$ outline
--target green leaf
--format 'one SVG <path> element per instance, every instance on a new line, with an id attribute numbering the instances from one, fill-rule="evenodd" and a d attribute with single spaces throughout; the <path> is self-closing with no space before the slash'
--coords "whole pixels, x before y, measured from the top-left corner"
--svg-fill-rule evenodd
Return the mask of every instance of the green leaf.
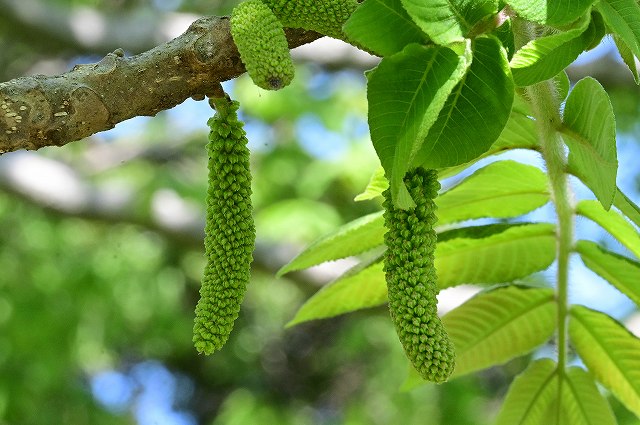
<path id="1" fill-rule="evenodd" d="M 490 212 L 492 217 L 511 217 L 525 213 L 542 205 L 548 201 L 548 195 L 544 183 L 544 175 L 537 168 L 510 161 L 502 161 L 490 165 L 480 170 L 450 191 L 437 198 L 439 225 L 456 221 L 487 216 L 486 212 Z M 289 272 L 306 268 L 326 262 L 359 254 L 383 244 L 384 231 L 384 220 L 380 211 L 359 218 L 318 239 L 278 271 L 278 277 Z M 455 230 L 464 239 L 478 239 L 473 233 L 490 226 L 463 228 L 465 235 L 459 230 Z M 548 257 L 531 257 L 531 266 L 544 263 Z M 500 232 L 523 226 L 500 225 Z M 524 238 L 528 237 L 525 230 L 520 230 L 514 235 L 516 239 L 521 237 L 518 232 L 525 231 Z M 501 179 L 501 185 L 492 180 L 493 178 Z M 450 238 L 445 233 L 438 238 Z M 544 239 L 536 241 L 546 246 Z M 533 232 L 532 237 L 540 236 Z M 534 244 L 532 248 L 537 249 L 538 245 Z M 541 229 L 533 224 L 534 229 Z M 520 246 L 515 240 L 515 246 Z"/>
<path id="2" fill-rule="evenodd" d="M 453 90 L 436 121 L 430 129 L 413 163 L 428 168 L 439 168 L 453 166 L 468 162 L 486 152 L 499 137 L 509 118 L 512 107 L 514 94 L 514 86 L 505 52 L 500 43 L 495 37 L 480 37 L 473 42 L 473 61 L 461 81 Z"/>
<path id="3" fill-rule="evenodd" d="M 598 46 L 602 41 L 602 40 L 607 33 L 607 28 L 601 14 L 596 11 L 591 11 L 591 22 L 595 28 L 593 38 L 590 44 L 586 46 L 586 51 L 592 50 Z"/>
<path id="4" fill-rule="evenodd" d="M 493 217 L 500 218 L 513 217 L 527 213 L 545 204 L 549 199 L 545 175 L 538 168 L 511 161 L 498 161 L 479 170 L 470 177 L 464 180 L 465 186 L 460 184 L 439 196 L 436 200 L 439 209 L 437 214 L 440 225 L 451 222 L 483 217 Z M 364 192 L 355 197 L 356 201 L 368 200 L 380 197 L 382 192 L 389 186 L 381 167 L 376 170 Z M 456 168 L 459 173 L 461 166 L 443 169 L 444 177 L 450 176 L 448 172 Z M 497 149 L 492 148 L 488 153 L 495 154 L 503 151 L 502 146 Z M 502 200 L 504 204 L 496 205 Z"/>
<path id="5" fill-rule="evenodd" d="M 381 196 L 383 191 L 388 188 L 388 181 L 384 174 L 384 168 L 380 166 L 376 169 L 364 191 L 355 197 L 353 201 L 361 201 L 374 199 Z"/>
<path id="6" fill-rule="evenodd" d="M 581 240 L 576 243 L 576 250 L 580 255 L 586 266 L 593 271 L 606 280 L 640 306 L 640 263 L 604 249 L 594 242 Z"/>
<path id="7" fill-rule="evenodd" d="M 544 269 L 552 263 L 555 257 L 555 248 L 554 226 L 545 224 L 530 224 L 520 225 L 500 224 L 459 229 L 444 233 L 443 240 L 438 242 L 435 255 L 435 266 L 438 271 L 438 286 L 444 288 L 464 283 L 500 283 L 510 281 Z M 305 311 L 296 315 L 295 323 L 323 317 L 329 317 L 367 307 L 372 307 L 386 302 L 387 290 L 381 263 L 374 263 L 381 255 L 356 267 L 334 282 L 324 287 L 306 303 L 313 303 L 309 308 L 306 304 L 300 309 Z M 472 262 L 479 258 L 478 267 Z M 496 256 L 495 261 L 486 257 Z"/>
<path id="8" fill-rule="evenodd" d="M 442 179 L 453 176 L 465 170 L 480 160 L 512 149 L 527 149 L 538 150 L 539 146 L 536 130 L 535 122 L 531 118 L 531 112 L 517 95 L 514 99 L 514 104 L 508 121 L 497 140 L 491 146 L 488 151 L 466 163 L 451 167 L 443 168 L 438 171 L 438 177 Z"/>
<path id="9" fill-rule="evenodd" d="M 508 60 L 512 60 L 511 59 L 515 51 L 515 45 L 514 36 L 512 28 L 512 23 L 510 18 L 507 18 L 503 23 L 492 32 L 500 41 L 504 48 L 507 53 Z"/>
<path id="10" fill-rule="evenodd" d="M 640 350 L 640 340 L 632 334 L 622 325 L 606 314 L 576 305 L 571 308 L 571 315 L 569 323 L 569 333 L 574 347 L 588 368 L 602 384 L 610 390 L 628 409 L 640 417 L 640 361 L 638 361 Z"/>
<path id="11" fill-rule="evenodd" d="M 531 149 L 535 150 L 539 148 L 539 142 L 536 136 L 536 132 L 535 121 L 530 118 L 530 115 L 527 115 L 520 111 L 513 110 L 507 123 L 501 134 L 492 147 L 489 152 L 499 153 L 511 149 Z"/>
<path id="12" fill-rule="evenodd" d="M 515 53 L 510 64 L 515 83 L 519 86 L 528 86 L 552 78 L 571 64 L 590 43 L 596 28 L 591 26 L 588 19 L 583 19 L 578 27 L 568 31 L 532 40 Z"/>
<path id="13" fill-rule="evenodd" d="M 305 302 L 292 319 L 286 326 L 288 327 L 311 320 L 331 317 L 365 308 L 377 306 L 387 302 L 387 289 L 384 272 L 382 270 L 382 262 L 378 261 L 357 266 L 333 282 L 325 286 Z"/>
<path id="14" fill-rule="evenodd" d="M 629 219 L 638 226 L 640 227 L 640 208 L 632 201 L 618 188 L 614 200 L 614 205 Z"/>
<path id="15" fill-rule="evenodd" d="M 614 237 L 633 253 L 636 257 L 640 258 L 640 236 L 634 227 L 622 216 L 617 212 L 613 210 L 605 211 L 602 207 L 599 202 L 590 200 L 585 200 L 578 203 L 576 210 L 577 214 L 581 215 L 597 223 Z"/>
<path id="16" fill-rule="evenodd" d="M 600 0 L 595 6 L 602 16 L 608 27 L 621 39 L 636 57 L 640 57 L 640 7 L 635 0 Z"/>
<path id="17" fill-rule="evenodd" d="M 445 315 L 442 319 L 446 329 L 455 346 L 456 352 L 456 367 L 452 376 L 456 377 L 504 363 L 511 359 L 529 352 L 549 339 L 555 330 L 556 318 L 556 306 L 554 300 L 554 290 L 545 288 L 528 288 L 516 286 L 507 286 L 481 293 Z"/>
<path id="18" fill-rule="evenodd" d="M 399 0 L 368 0 L 359 6 L 346 22 L 343 29 L 349 40 L 380 56 L 389 56 L 402 50 L 407 44 L 414 43 L 424 44 L 429 40 L 409 16 Z"/>
<path id="19" fill-rule="evenodd" d="M 458 56 L 453 50 L 443 47 L 428 47 L 410 44 L 402 52 L 384 58 L 375 69 L 367 74 L 368 80 L 369 125 L 372 141 L 390 182 L 394 201 L 401 209 L 415 206 L 403 182 L 403 177 L 429 129 L 436 119 L 450 92 L 464 74 L 469 60 L 466 56 Z"/>
<path id="20" fill-rule="evenodd" d="M 519 216 L 540 207 L 549 201 L 546 175 L 538 168 L 513 161 L 498 161 L 478 170 L 458 185 L 439 196 L 436 200 L 438 207 L 438 224 L 441 225 L 464 220 L 486 217 L 496 217 L 505 218 Z"/>
<path id="21" fill-rule="evenodd" d="M 591 375 L 583 369 L 579 367 L 571 367 L 565 371 L 565 378 L 562 383 L 561 392 L 561 404 L 560 409 L 563 419 L 563 424 L 582 425 L 616 425 L 616 419 L 607 401 L 599 391 Z"/>
<path id="22" fill-rule="evenodd" d="M 476 24 L 484 19 L 497 13 L 498 2 L 494 0 L 432 0 L 428 1 L 420 0 L 402 0 L 402 3 L 414 21 L 429 37 L 435 43 L 445 45 L 462 41 Z"/>
<path id="23" fill-rule="evenodd" d="M 496 422 L 497 425 L 539 425 L 545 423 L 558 398 L 558 376 L 556 363 L 550 359 L 542 359 L 531 363 L 527 369 L 512 382 Z"/>
<path id="24" fill-rule="evenodd" d="M 632 51 L 629 47 L 619 36 L 614 34 L 613 37 L 619 53 L 624 62 L 632 74 L 635 82 L 638 85 L 640 85 L 640 77 L 637 66 L 635 61 L 635 57 Z"/>
<path id="25" fill-rule="evenodd" d="M 608 210 L 612 205 L 616 191 L 616 178 L 618 165 L 617 158 L 615 120 L 613 110 L 606 91 L 595 79 L 588 77 L 579 81 L 568 96 L 564 110 L 562 132 L 565 141 L 569 148 L 568 165 L 571 173 L 575 175 L 592 190 L 604 208 Z"/>
<path id="26" fill-rule="evenodd" d="M 593 0 L 510 0 L 506 3 L 517 13 L 519 17 L 542 24 L 553 26 L 561 26 L 569 24 L 573 22 L 586 13 L 589 8 L 593 3 Z"/>
<path id="27" fill-rule="evenodd" d="M 465 283 L 501 283 L 524 277 L 532 273 L 546 269 L 555 260 L 555 229 L 553 225 L 544 223 L 538 224 L 522 224 L 505 226 L 501 231 L 479 239 L 470 236 L 473 231 L 481 231 L 487 226 L 479 226 L 475 228 L 464 228 L 468 236 L 451 239 L 438 243 L 436 250 L 436 264 L 439 286 L 443 288 Z M 448 236 L 443 233 L 443 239 Z"/>
<path id="28" fill-rule="evenodd" d="M 515 96 L 512 110 L 504 129 L 498 138 L 486 152 L 466 163 L 457 166 L 444 168 L 439 170 L 439 178 L 445 178 L 455 175 L 471 166 L 481 159 L 513 149 L 529 149 L 538 150 L 539 146 L 535 124 L 531 117 L 532 113 L 528 105 L 522 100 L 520 96 Z"/>
<path id="29" fill-rule="evenodd" d="M 323 263 L 359 254 L 383 244 L 383 239 L 385 231 L 382 211 L 369 214 L 354 220 L 340 227 L 333 232 L 319 238 L 277 272 L 277 277 L 289 272 L 306 268 Z"/>
<path id="30" fill-rule="evenodd" d="M 529 225 L 534 223 L 519 223 L 515 224 L 509 223 L 493 223 L 495 224 L 461 227 L 450 229 L 438 234 L 438 242 L 444 242 L 456 239 L 481 239 L 496 235 L 513 228 L 516 226 Z"/>
<path id="31" fill-rule="evenodd" d="M 439 170 L 439 177 L 443 178 L 455 175 L 477 162 L 478 160 L 513 149 L 524 149 L 539 150 L 539 144 L 535 122 L 531 117 L 532 113 L 528 105 L 522 100 L 520 96 L 514 96 L 514 104 L 511 113 L 505 127 L 500 135 L 487 152 L 464 164 Z"/>

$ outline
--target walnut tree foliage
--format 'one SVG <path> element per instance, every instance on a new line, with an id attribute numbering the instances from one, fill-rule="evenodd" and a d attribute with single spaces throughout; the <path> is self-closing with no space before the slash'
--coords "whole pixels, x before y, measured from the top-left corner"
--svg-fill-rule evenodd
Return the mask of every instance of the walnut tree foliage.
<path id="1" fill-rule="evenodd" d="M 640 272 L 640 210 L 616 185 L 617 167 L 615 119 L 607 91 L 593 78 L 583 78 L 571 88 L 564 70 L 583 52 L 595 47 L 606 34 L 614 37 L 624 59 L 637 81 L 635 60 L 640 54 L 640 6 L 633 0 L 568 1 L 564 0 L 518 1 L 364 0 L 343 25 L 343 34 L 330 34 L 383 57 L 380 63 L 366 74 L 369 130 L 381 167 L 360 199 L 373 199 L 385 195 L 387 212 L 364 216 L 319 239 L 280 270 L 281 274 L 364 253 L 362 263 L 312 296 L 293 319 L 291 325 L 390 302 L 391 315 L 408 357 L 424 379 L 441 382 L 451 373 L 433 374 L 431 352 L 447 358 L 455 352 L 453 378 L 484 369 L 529 353 L 552 338 L 557 349 L 554 358 L 534 361 L 512 384 L 497 419 L 497 424 L 612 424 L 616 422 L 610 406 L 596 386 L 596 381 L 632 412 L 640 417 L 640 340 L 607 314 L 568 302 L 568 285 L 573 282 L 568 261 L 573 254 L 581 257 L 587 266 L 637 303 Z M 480 160 L 516 148 L 538 152 L 547 171 L 515 161 L 500 161 L 484 166 L 436 199 L 438 221 L 422 212 L 428 187 L 415 189 L 416 170 L 431 170 L 443 177 L 455 176 Z M 483 285 L 487 288 L 438 320 L 433 303 L 437 289 L 461 284 Z M 630 256 L 620 256 L 574 233 L 576 216 L 594 221 L 629 249 Z M 556 213 L 556 222 L 507 222 L 492 224 L 468 224 L 467 219 L 514 219 L 552 202 Z M 529 287 L 515 282 L 554 264 L 553 288 Z M 569 176 L 575 176 L 590 189 L 597 200 L 573 199 Z M 418 227 L 437 231 L 437 245 Z M 414 370 L 407 385 L 417 385 L 420 379 Z M 267 48 L 259 60 L 268 64 L 270 53 Z M 585 368 L 570 365 L 579 357 Z M 450 338 L 454 349 L 442 350 Z"/>
<path id="2" fill-rule="evenodd" d="M 252 217 L 251 192 L 251 176 L 249 168 L 249 151 L 246 146 L 247 140 L 241 122 L 237 117 L 238 102 L 232 102 L 223 98 L 212 102 L 216 107 L 216 115 L 207 122 L 210 127 L 209 141 L 207 145 L 209 178 L 210 183 L 207 194 L 207 225 L 205 231 L 205 254 L 207 261 L 203 282 L 200 291 L 200 300 L 197 306 L 193 341 L 198 352 L 208 354 L 220 349 L 226 343 L 238 314 L 250 275 L 250 266 L 255 243 L 255 228 Z"/>
<path id="3" fill-rule="evenodd" d="M 612 37 L 636 81 L 640 81 L 635 63 L 640 54 L 640 7 L 635 0 L 515 0 L 511 1 L 483 0 L 247 0 L 234 10 L 230 28 L 249 75 L 260 88 L 279 89 L 296 82 L 283 28 L 301 28 L 341 39 L 380 57 L 380 64 L 366 73 L 369 132 L 380 165 L 355 201 L 373 201 L 379 210 L 357 218 L 319 238 L 277 272 L 280 276 L 342 258 L 355 258 L 359 263 L 308 299 L 289 322 L 288 329 L 387 303 L 399 346 L 405 351 L 408 376 L 404 386 L 434 396 L 432 381 L 454 389 L 460 378 L 529 355 L 545 344 L 554 345 L 554 354 L 534 361 L 513 382 L 497 415 L 497 424 L 616 424 L 606 393 L 640 418 L 640 339 L 609 315 L 568 301 L 569 285 L 579 292 L 579 283 L 569 269 L 570 256 L 576 257 L 635 303 L 640 305 L 640 209 L 617 186 L 616 122 L 607 91 L 594 78 L 585 78 L 571 86 L 564 70 L 583 52 L 594 48 L 604 36 Z M 245 133 L 235 114 L 238 105 L 215 99 L 218 109 L 210 124 L 206 263 L 195 327 L 195 348 L 207 354 L 223 346 L 237 317 L 249 274 L 254 239 Z M 113 299 L 124 306 L 110 315 L 99 310 L 93 296 L 87 296 L 85 315 L 108 331 L 127 329 L 129 338 L 161 337 L 146 334 L 139 323 L 161 316 L 173 335 L 184 329 L 184 316 L 176 323 L 168 314 L 181 307 L 172 304 L 153 310 L 148 305 L 153 296 L 141 289 L 132 297 L 133 281 L 155 281 L 160 299 L 167 290 L 161 283 L 175 270 L 161 268 L 156 257 L 140 262 L 134 255 L 159 249 L 152 241 L 122 253 L 132 264 L 110 268 L 114 261 L 98 261 L 106 288 L 115 281 Z M 232 349 L 194 362 L 194 370 L 217 384 L 239 374 L 244 382 L 256 382 L 234 359 L 244 345 L 255 348 L 261 336 L 243 333 Z M 64 339 L 85 341 L 81 358 L 93 369 L 100 358 L 98 335 L 85 330 L 77 335 L 64 319 L 49 322 Z M 477 285 L 482 291 L 442 317 L 437 316 L 436 296 L 439 290 L 465 284 Z M 628 250 L 624 256 L 574 232 L 577 218 L 595 222 Z M 67 378 L 63 367 L 22 379 L 22 364 L 15 362 L 10 369 L 27 388 Z M 519 149 L 537 153 L 544 163 L 543 169 L 512 160 L 494 160 L 497 154 Z M 118 236 L 102 230 L 101 258 L 109 259 L 123 244 Z M 549 203 L 556 210 L 556 221 L 530 222 L 520 218 Z M 525 284 L 527 278 L 551 267 L 556 276 L 549 288 Z M 72 262 L 88 249 L 83 239 L 69 229 L 64 236 L 79 245 L 76 251 L 55 254 Z M 236 391 L 220 414 L 260 403 Z M 279 298 L 279 308 L 291 303 L 291 295 L 263 284 L 259 296 Z M 569 178 L 580 179 L 596 199 L 574 199 Z M 62 350 L 63 343 L 48 347 L 39 329 L 38 345 L 28 348 L 32 355 Z M 34 413 L 57 410 L 56 400 L 42 407 L 24 398 L 22 410 Z M 0 240 L 20 238 L 21 227 L 8 223 Z M 458 184 L 438 193 L 436 178 L 457 178 Z M 18 398 L 0 384 L 0 401 L 6 405 Z M 71 312 L 63 298 L 46 307 L 57 312 Z M 72 276 L 78 298 L 86 288 L 81 276 Z M 316 350 L 327 350 L 331 339 L 319 334 Z M 43 271 L 53 286 L 69 278 Z M 83 410 L 66 418 L 76 422 L 91 419 Z M 256 322 L 276 311 L 253 309 Z M 276 391 L 295 393 L 294 375 L 287 376 L 290 387 Z M 205 368 L 217 359 L 234 368 Z M 17 311 L 25 324 L 32 320 L 30 311 Z M 31 343 L 22 333 L 13 339 L 26 347 Z M 3 265 L 16 264 L 11 257 L 0 257 Z M 379 360 L 384 355 L 373 350 L 368 357 Z M 0 212 L 11 210 L 0 197 Z M 393 338 L 381 332 L 367 338 Z M 194 351 L 183 343 L 179 354 Z M 256 295 L 253 306 L 267 304 Z M 6 267 L 6 275 L 23 273 Z M 45 236 L 46 225 L 34 230 Z M 336 369 L 346 359 L 336 358 Z M 277 162 L 273 174 L 283 171 Z M 152 175 L 148 184 L 160 184 Z M 61 238 L 50 236 L 52 246 Z M 314 378 L 311 365 L 305 371 Z"/>

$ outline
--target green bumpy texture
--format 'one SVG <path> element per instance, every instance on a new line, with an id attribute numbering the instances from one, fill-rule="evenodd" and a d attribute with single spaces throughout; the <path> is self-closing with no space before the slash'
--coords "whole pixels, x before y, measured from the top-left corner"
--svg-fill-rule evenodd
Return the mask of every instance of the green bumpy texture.
<path id="1" fill-rule="evenodd" d="M 255 84 L 264 89 L 271 90 L 276 90 L 287 86 L 293 78 L 295 72 L 283 26 L 276 16 L 266 4 L 259 0 L 248 0 L 236 6 L 233 10 L 231 17 L 231 33 L 246 69 Z"/>
<path id="2" fill-rule="evenodd" d="M 294 77 L 294 68 L 283 27 L 298 28 L 315 31 L 331 37 L 346 40 L 341 28 L 358 6 L 357 0 L 246 0 L 233 9 L 231 17 L 231 33 L 247 72 L 257 86 L 269 90 L 276 90 L 286 87 Z"/>
<path id="3" fill-rule="evenodd" d="M 300 28 L 315 31 L 324 35 L 339 39 L 346 38 L 341 28 L 358 6 L 357 0 L 263 0 L 271 9 L 280 20 L 285 27 L 294 28 Z"/>
<path id="4" fill-rule="evenodd" d="M 198 303 L 195 312 L 193 343 L 197 351 L 208 355 L 221 348 L 227 341 L 239 312 L 250 276 L 250 267 L 255 241 L 255 228 L 252 216 L 251 191 L 251 176 L 249 166 L 249 152 L 242 122 L 237 117 L 238 102 L 227 99 L 215 99 L 214 103 L 216 108 L 216 114 L 207 122 L 210 128 L 209 141 L 207 145 L 209 185 L 206 200 L 205 255 L 207 260 Z"/>
<path id="5" fill-rule="evenodd" d="M 408 172 L 404 179 L 409 192 L 416 204 L 416 208 L 405 210 L 395 207 L 389 189 L 383 193 L 385 200 L 383 204 L 385 209 L 384 218 L 387 231 L 384 238 L 387 248 L 384 258 L 384 267 L 388 289 L 389 308 L 395 328 L 406 354 L 416 369 L 424 379 L 438 383 L 446 381 L 455 368 L 455 355 L 454 348 L 437 313 L 437 300 L 438 288 L 434 259 L 437 237 L 433 227 L 437 220 L 435 213 L 436 207 L 434 200 L 440 187 L 436 171 L 419 168 Z"/>

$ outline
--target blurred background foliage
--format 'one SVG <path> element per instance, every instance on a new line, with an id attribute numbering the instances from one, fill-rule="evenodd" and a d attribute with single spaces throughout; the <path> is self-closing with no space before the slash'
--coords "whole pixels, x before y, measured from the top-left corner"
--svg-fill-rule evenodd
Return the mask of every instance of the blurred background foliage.
<path id="1" fill-rule="evenodd" d="M 255 215 L 258 237 L 252 281 L 235 330 L 226 348 L 211 357 L 198 356 L 191 344 L 192 321 L 203 265 L 204 196 L 206 189 L 206 120 L 212 113 L 205 102 L 188 101 L 153 118 L 138 118 L 118 125 L 114 130 L 62 147 L 6 154 L 0 157 L 0 425 L 70 424 L 219 425 L 252 424 L 380 424 L 481 425 L 491 423 L 511 379 L 525 367 L 527 358 L 441 386 L 428 385 L 409 391 L 400 391 L 408 366 L 384 307 L 286 329 L 285 325 L 305 299 L 351 264 L 345 261 L 275 280 L 275 271 L 315 238 L 345 222 L 380 208 L 376 202 L 352 202 L 365 186 L 378 161 L 368 139 L 363 70 L 376 62 L 348 49 L 327 61 L 322 49 L 342 50 L 344 45 L 318 45 L 314 62 L 302 53 L 297 54 L 298 70 L 294 85 L 278 93 L 261 92 L 245 76 L 224 86 L 239 102 L 251 145 Z M 140 53 L 177 35 L 202 14 L 228 14 L 236 0 L 0 0 L 0 81 L 36 73 L 57 74 L 121 47 L 129 54 Z M 631 79 L 615 77 L 621 67 L 606 50 L 600 57 L 601 68 L 588 61 L 573 68 L 575 75 L 586 72 L 598 76 L 611 91 L 620 131 L 632 145 L 638 133 L 639 94 Z M 639 423 L 617 405 L 621 425 Z M 638 177 L 634 176 L 632 194 L 638 194 Z"/>

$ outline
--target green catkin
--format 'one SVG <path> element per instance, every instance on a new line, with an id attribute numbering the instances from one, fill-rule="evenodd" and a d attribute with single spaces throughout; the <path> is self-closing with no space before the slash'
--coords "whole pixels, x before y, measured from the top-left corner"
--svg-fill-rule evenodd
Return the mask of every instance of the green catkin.
<path id="1" fill-rule="evenodd" d="M 249 152 L 242 122 L 237 119 L 238 102 L 225 98 L 211 100 L 217 112 L 208 122 L 210 128 L 209 141 L 207 145 L 209 185 L 206 200 L 205 254 L 207 261 L 200 291 L 200 299 L 196 305 L 193 341 L 198 352 L 208 355 L 222 348 L 229 336 L 239 312 L 250 276 L 250 267 L 255 241 L 255 228 L 252 217 L 251 190 L 251 176 L 249 166 Z"/>
<path id="2" fill-rule="evenodd" d="M 255 84 L 264 89 L 271 90 L 276 90 L 287 86 L 293 78 L 295 72 L 283 26 L 276 16 L 266 4 L 259 0 L 249 0 L 239 4 L 233 9 L 231 17 L 231 33 L 246 69 Z"/>
<path id="3" fill-rule="evenodd" d="M 345 39 L 342 27 L 358 6 L 358 0 L 263 0 L 271 9 L 280 20 L 285 27 L 294 28 L 300 28 L 315 31 L 324 35 L 339 39 Z"/>
<path id="4" fill-rule="evenodd" d="M 257 86 L 269 90 L 276 90 L 286 87 L 294 77 L 294 68 L 283 27 L 298 28 L 315 31 L 334 38 L 345 39 L 342 27 L 358 6 L 358 0 L 246 0 L 233 9 L 231 17 L 231 33 L 247 72 Z"/>
<path id="5" fill-rule="evenodd" d="M 433 227 L 437 219 L 435 214 L 436 206 L 434 201 L 440 187 L 436 171 L 418 168 L 408 172 L 404 180 L 408 190 L 416 204 L 415 208 L 407 210 L 400 209 L 394 206 L 388 189 L 383 193 L 385 200 L 383 204 L 385 209 L 384 218 L 387 231 L 384 238 L 387 248 L 384 259 L 384 267 L 388 289 L 389 307 L 393 323 L 406 354 L 415 368 L 424 379 L 438 383 L 446 381 L 455 367 L 455 357 L 454 348 L 437 313 L 437 297 L 438 292 L 436 272 L 434 265 L 434 254 L 437 238 Z"/>

